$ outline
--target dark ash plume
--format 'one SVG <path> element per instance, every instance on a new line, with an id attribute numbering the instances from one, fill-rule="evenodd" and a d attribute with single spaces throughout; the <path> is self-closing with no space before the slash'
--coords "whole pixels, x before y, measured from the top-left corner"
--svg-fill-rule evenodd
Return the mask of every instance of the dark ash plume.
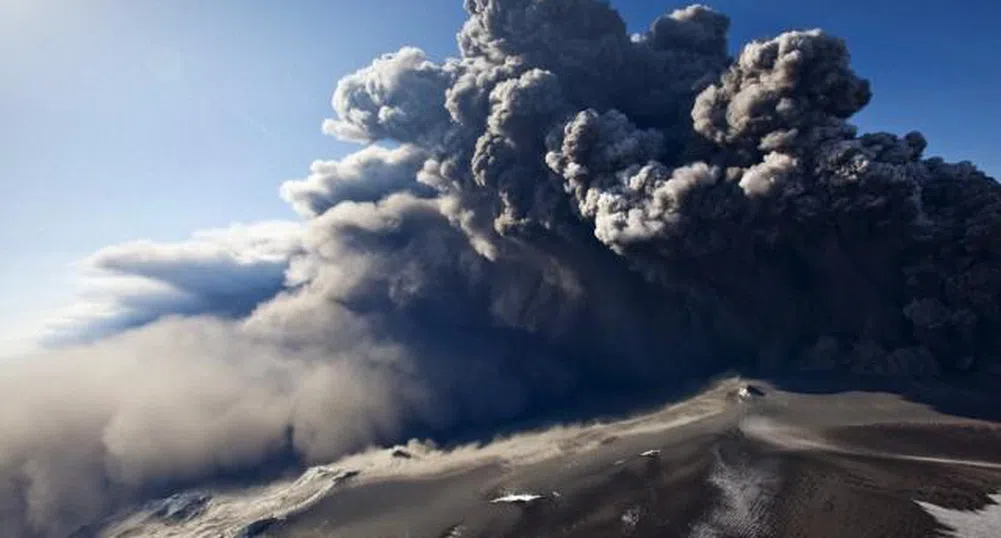
<path id="1" fill-rule="evenodd" d="M 845 42 L 813 29 L 749 44 L 735 60 L 726 55 L 727 17 L 697 5 L 659 17 L 643 34 L 629 36 L 618 13 L 598 0 L 466 0 L 469 19 L 458 35 L 461 57 L 436 64 L 412 47 L 384 56 L 338 83 L 326 132 L 358 142 L 393 141 L 396 149 L 370 146 L 338 162 L 315 162 L 307 179 L 284 185 L 284 197 L 308 220 L 291 247 L 269 262 L 265 282 L 276 283 L 275 267 L 282 269 L 282 287 L 247 296 L 240 263 L 122 258 L 110 267 L 192 293 L 214 306 L 220 290 L 251 298 L 237 313 L 218 308 L 134 307 L 154 321 L 164 314 L 214 316 L 165 320 L 98 342 L 4 365 L 0 372 L 0 535 L 57 537 L 130 501 L 182 485 L 279 461 L 320 462 L 374 444 L 426 435 L 442 438 L 527 417 L 613 391 L 659 388 L 731 367 L 781 371 L 805 368 L 906 375 L 1001 368 L 1001 187 L 972 165 L 925 158 L 922 135 L 858 134 L 848 119 L 871 99 L 869 84 L 852 71 Z"/>

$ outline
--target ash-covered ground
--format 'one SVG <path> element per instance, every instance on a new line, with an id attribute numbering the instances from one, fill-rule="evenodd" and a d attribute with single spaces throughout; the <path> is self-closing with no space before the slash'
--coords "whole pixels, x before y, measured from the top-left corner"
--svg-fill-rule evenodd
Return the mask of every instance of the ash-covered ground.
<path id="1" fill-rule="evenodd" d="M 298 479 L 267 486 L 187 496 L 192 511 L 170 517 L 159 503 L 107 525 L 97 535 L 104 537 L 146 536 L 330 538 L 627 536 L 644 537 L 989 537 L 1001 532 L 1001 425 L 990 421 L 947 414 L 890 393 L 876 391 L 790 392 L 765 383 L 730 378 L 685 401 L 626 419 L 524 432 L 486 444 L 439 449 L 418 443 L 360 454 L 308 471 Z"/>

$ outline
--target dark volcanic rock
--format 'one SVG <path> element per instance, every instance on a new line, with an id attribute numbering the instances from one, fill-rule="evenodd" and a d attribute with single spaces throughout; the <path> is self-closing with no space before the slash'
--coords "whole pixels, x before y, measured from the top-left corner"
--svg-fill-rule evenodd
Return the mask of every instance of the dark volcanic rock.
<path id="1" fill-rule="evenodd" d="M 211 497 L 210 495 L 198 492 L 186 492 L 173 495 L 163 500 L 158 502 L 151 512 L 152 516 L 166 520 L 179 521 L 187 520 L 196 517 L 202 513 Z"/>
<path id="2" fill-rule="evenodd" d="M 247 525 L 238 536 L 238 538 L 253 538 L 258 536 L 262 533 L 275 525 L 279 520 L 273 517 L 269 517 L 263 519 L 257 520 Z"/>

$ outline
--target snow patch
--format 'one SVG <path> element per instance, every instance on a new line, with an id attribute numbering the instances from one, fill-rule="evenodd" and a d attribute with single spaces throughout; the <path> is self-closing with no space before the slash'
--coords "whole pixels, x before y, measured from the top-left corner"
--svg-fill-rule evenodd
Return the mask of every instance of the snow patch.
<path id="1" fill-rule="evenodd" d="M 272 525 L 308 508 L 330 493 L 334 488 L 359 474 L 358 470 L 337 468 L 332 466 L 316 466 L 308 469 L 294 481 L 278 483 L 270 486 L 249 488 L 235 493 L 217 493 L 210 499 L 200 500 L 202 494 L 188 493 L 173 496 L 152 507 L 150 511 L 115 524 L 101 532 L 102 537 L 136 534 L 149 538 L 217 538 L 221 536 L 256 536 Z M 167 519 L 163 517 L 170 514 L 190 516 Z"/>
<path id="2" fill-rule="evenodd" d="M 530 503 L 541 499 L 544 497 L 538 494 L 524 493 L 520 493 L 516 494 L 509 494 L 492 499 L 490 502 L 496 504 L 501 503 L 524 504 Z"/>
<path id="3" fill-rule="evenodd" d="M 1001 528 L 1001 492 L 990 496 L 992 503 L 981 510 L 969 511 L 948 509 L 934 504 L 920 501 L 915 501 L 919 506 L 936 519 L 940 523 L 951 529 L 948 535 L 955 538 L 996 538 Z"/>
<path id="4" fill-rule="evenodd" d="M 642 508 L 638 507 L 631 507 L 624 512 L 620 518 L 623 526 L 623 532 L 627 534 L 634 532 L 641 518 L 642 512 Z"/>
<path id="5" fill-rule="evenodd" d="M 752 461 L 745 456 L 739 456 L 728 462 L 717 448 L 714 452 L 716 461 L 708 481 L 719 489 L 721 496 L 719 505 L 711 511 L 705 519 L 697 524 L 693 529 L 692 538 L 721 538 L 731 536 L 750 538 L 766 537 L 772 535 L 768 518 L 772 502 L 779 485 L 778 475 L 767 461 Z"/>

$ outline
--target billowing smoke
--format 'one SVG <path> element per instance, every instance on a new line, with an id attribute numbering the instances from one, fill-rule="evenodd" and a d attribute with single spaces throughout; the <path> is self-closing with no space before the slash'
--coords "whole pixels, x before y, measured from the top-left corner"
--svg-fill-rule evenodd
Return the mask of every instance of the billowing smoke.
<path id="1" fill-rule="evenodd" d="M 285 288 L 285 275 L 291 256 L 301 252 L 302 227 L 299 223 L 274 221 L 232 226 L 225 229 L 200 231 L 187 241 L 175 243 L 138 241 L 107 247 L 90 256 L 80 264 L 83 281 L 82 297 L 73 306 L 60 312 L 50 321 L 46 338 L 47 343 L 60 345 L 92 341 L 171 316 L 211 315 L 232 318 L 244 318 L 260 303 L 275 296 Z"/>
<path id="2" fill-rule="evenodd" d="M 90 316 L 73 326 L 93 335 L 130 331 L 2 365 L 0 378 L 0 536 L 59 536 L 130 502 L 175 487 L 275 464 L 320 462 L 373 444 L 478 431 L 613 392 L 659 388 L 731 367 L 769 371 L 808 368 L 905 375 L 988 369 L 1001 366 L 1001 188 L 972 165 L 925 158 L 922 135 L 859 134 L 847 120 L 871 99 L 869 84 L 852 71 L 845 42 L 818 31 L 793 32 L 746 46 L 736 59 L 727 56 L 727 17 L 697 5 L 661 16 L 643 34 L 629 35 L 619 14 L 599 0 L 466 0 L 469 19 L 458 34 L 460 57 L 436 64 L 414 47 L 384 56 L 338 83 L 326 133 L 370 145 L 339 161 L 314 163 L 308 178 L 283 185 L 282 194 L 308 221 L 266 233 L 253 227 L 177 245 L 133 244 L 101 252 L 89 263 L 102 271 L 138 278 L 160 291 L 112 291 L 110 318 Z"/>

